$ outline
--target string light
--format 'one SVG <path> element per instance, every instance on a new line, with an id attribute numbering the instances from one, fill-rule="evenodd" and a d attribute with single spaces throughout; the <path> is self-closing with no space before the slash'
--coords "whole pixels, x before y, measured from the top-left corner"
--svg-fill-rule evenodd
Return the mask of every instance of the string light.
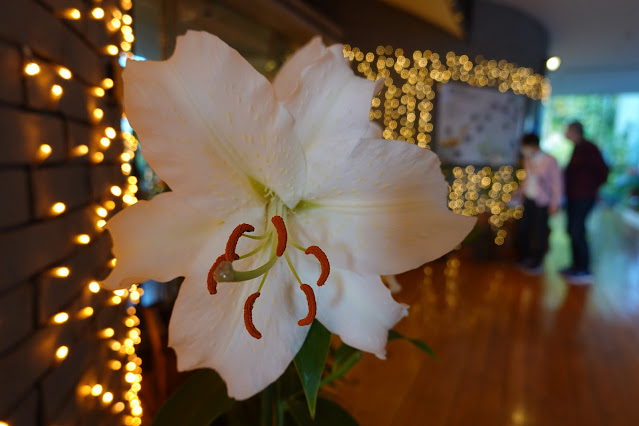
<path id="1" fill-rule="evenodd" d="M 77 157 L 85 155 L 89 152 L 89 149 L 87 145 L 82 144 L 75 147 L 72 151 L 72 155 Z"/>
<path id="2" fill-rule="evenodd" d="M 105 94 L 105 90 L 101 87 L 95 87 L 92 89 L 92 93 L 96 96 L 99 97 L 103 97 Z"/>
<path id="3" fill-rule="evenodd" d="M 102 228 L 106 225 L 106 221 L 103 219 L 101 219 L 97 221 L 96 224 L 98 228 Z"/>
<path id="4" fill-rule="evenodd" d="M 100 120 L 104 117 L 104 111 L 100 108 L 95 108 L 93 111 L 93 115 L 94 119 L 99 121 Z"/>
<path id="5" fill-rule="evenodd" d="M 62 67 L 58 67 L 58 73 L 63 79 L 68 80 L 72 78 L 72 74 L 70 70 L 68 68 L 64 67 L 60 66 Z"/>
<path id="6" fill-rule="evenodd" d="M 26 65 L 24 70 L 27 75 L 32 76 L 37 75 L 40 71 L 41 70 L 39 65 L 35 62 L 31 62 Z"/>
<path id="7" fill-rule="evenodd" d="M 98 20 L 103 18 L 105 15 L 105 13 L 103 9 L 99 7 L 95 7 L 91 12 L 91 14 L 93 18 Z"/>
<path id="8" fill-rule="evenodd" d="M 42 161 L 49 157 L 49 156 L 52 152 L 52 149 L 50 145 L 46 144 L 41 144 L 38 150 L 38 158 L 41 162 Z"/>
<path id="9" fill-rule="evenodd" d="M 72 9 L 66 9 L 63 14 L 63 17 L 67 19 L 74 20 L 79 20 L 81 17 L 81 11 L 75 8 L 70 8 Z"/>
<path id="10" fill-rule="evenodd" d="M 111 45 L 106 46 L 105 49 L 106 53 L 112 56 L 114 56 L 118 54 L 119 52 L 119 50 L 117 46 L 111 44 Z"/>
<path id="11" fill-rule="evenodd" d="M 124 25 L 130 26 L 132 23 L 132 18 L 130 15 L 126 14 L 122 16 L 122 21 Z"/>
<path id="12" fill-rule="evenodd" d="M 109 361 L 109 366 L 111 369 L 116 371 L 121 369 L 121 362 L 117 360 L 113 360 Z M 118 346 L 116 350 L 120 350 L 120 346 Z"/>
<path id="13" fill-rule="evenodd" d="M 111 193 L 115 196 L 117 197 L 121 196 L 122 192 L 121 188 L 118 186 L 112 186 L 110 189 Z"/>
<path id="14" fill-rule="evenodd" d="M 101 163 L 104 159 L 104 154 L 101 152 L 94 152 L 91 157 L 91 161 L 96 164 Z"/>
<path id="15" fill-rule="evenodd" d="M 113 328 L 109 328 L 111 327 L 107 328 L 106 328 L 100 331 L 98 335 L 102 338 L 111 338 L 115 334 Z"/>
<path id="16" fill-rule="evenodd" d="M 57 324 L 61 324 L 66 322 L 69 318 L 69 315 L 65 312 L 60 312 L 53 317 L 53 321 Z"/>
<path id="17" fill-rule="evenodd" d="M 53 204 L 50 209 L 51 213 L 55 215 L 58 215 L 62 213 L 66 210 L 66 205 L 62 202 L 57 202 Z"/>
<path id="18" fill-rule="evenodd" d="M 100 285 L 96 281 L 92 281 L 89 285 L 88 287 L 91 292 L 94 293 L 98 293 L 100 290 Z"/>
<path id="19" fill-rule="evenodd" d="M 105 202 L 104 205 L 107 210 L 114 210 L 116 206 L 115 202 L 111 200 L 109 200 Z"/>
<path id="20" fill-rule="evenodd" d="M 103 388 L 100 384 L 97 384 L 93 386 L 91 390 L 91 395 L 96 396 L 100 396 L 98 395 L 102 394 Z"/>
<path id="21" fill-rule="evenodd" d="M 68 347 L 63 345 L 63 346 L 58 347 L 56 351 L 56 358 L 59 360 L 63 360 L 67 357 L 69 352 L 69 348 Z"/>
<path id="22" fill-rule="evenodd" d="M 56 84 L 51 87 L 51 93 L 54 98 L 59 98 L 63 94 L 63 90 L 61 86 L 57 84 Z"/>
<path id="23" fill-rule="evenodd" d="M 104 218 L 108 215 L 108 211 L 104 208 L 102 207 L 98 207 L 96 210 L 96 214 L 101 217 Z"/>
<path id="24" fill-rule="evenodd" d="M 100 139 L 100 143 L 102 147 L 107 148 L 110 146 L 111 142 L 110 138 L 104 137 Z"/>
<path id="25" fill-rule="evenodd" d="M 110 392 L 105 392 L 102 397 L 102 399 L 103 403 L 108 404 L 110 404 L 113 400 L 113 394 Z"/>
<path id="26" fill-rule="evenodd" d="M 117 134 L 114 128 L 112 127 L 108 127 L 105 129 L 105 133 L 108 138 L 113 139 L 115 138 Z"/>
<path id="27" fill-rule="evenodd" d="M 79 319 L 85 319 L 90 317 L 94 314 L 94 310 L 92 307 L 88 306 L 79 311 L 77 316 L 78 316 Z"/>
<path id="28" fill-rule="evenodd" d="M 67 267 L 58 267 L 53 269 L 53 275 L 57 277 L 64 278 L 69 276 L 70 274 L 70 269 Z"/>
<path id="29" fill-rule="evenodd" d="M 91 240 L 90 236 L 87 234 L 79 234 L 74 239 L 76 243 L 84 245 L 89 244 Z"/>
<path id="30" fill-rule="evenodd" d="M 106 78 L 102 80 L 101 84 L 104 89 L 111 89 L 114 85 L 114 83 L 112 79 L 110 78 Z"/>

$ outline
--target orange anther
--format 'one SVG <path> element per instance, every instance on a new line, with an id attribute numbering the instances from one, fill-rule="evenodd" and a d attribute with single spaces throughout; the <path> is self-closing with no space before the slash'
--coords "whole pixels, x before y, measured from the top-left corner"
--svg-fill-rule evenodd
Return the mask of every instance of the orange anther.
<path id="1" fill-rule="evenodd" d="M 244 223 L 237 226 L 230 235 L 226 245 L 226 252 L 225 250 L 226 259 L 230 262 L 239 259 L 240 256 L 235 252 L 236 247 L 240 237 L 246 232 L 253 232 L 254 228 L 252 225 Z"/>
<path id="2" fill-rule="evenodd" d="M 317 283 L 318 287 L 324 285 L 330 273 L 330 264 L 326 255 L 318 246 L 310 246 L 306 249 L 305 254 L 311 254 L 315 256 L 318 260 L 320 264 L 321 268 L 321 273 Z"/>
<path id="3" fill-rule="evenodd" d="M 311 287 L 307 284 L 301 284 L 300 288 L 302 289 L 306 296 L 309 309 L 308 315 L 303 319 L 298 321 L 298 326 L 305 326 L 310 325 L 313 321 L 316 315 L 316 302 L 314 293 Z"/>
<path id="4" fill-rule="evenodd" d="M 217 293 L 217 282 L 214 277 L 215 270 L 217 269 L 221 262 L 226 261 L 226 255 L 224 254 L 219 256 L 213 264 L 208 273 L 207 278 L 207 286 L 209 293 L 213 295 Z"/>
<path id="5" fill-rule="evenodd" d="M 278 242 L 276 250 L 276 255 L 279 257 L 283 255 L 286 249 L 287 243 L 287 232 L 286 227 L 282 218 L 276 215 L 277 216 L 273 216 L 271 220 L 277 232 L 278 238 Z"/>
<path id="6" fill-rule="evenodd" d="M 260 296 L 260 292 L 256 292 L 248 297 L 245 303 L 244 310 L 244 318 L 245 326 L 249 334 L 256 339 L 260 339 L 262 336 L 260 332 L 256 328 L 253 323 L 252 314 L 252 310 L 256 299 Z"/>

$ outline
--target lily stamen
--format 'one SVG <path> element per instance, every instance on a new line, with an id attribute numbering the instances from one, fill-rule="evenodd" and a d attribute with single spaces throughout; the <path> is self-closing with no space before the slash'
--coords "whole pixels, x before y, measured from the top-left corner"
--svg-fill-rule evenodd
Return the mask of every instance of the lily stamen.
<path id="1" fill-rule="evenodd" d="M 319 262 L 321 267 L 321 273 L 319 278 L 317 282 L 317 286 L 321 286 L 324 285 L 330 273 L 330 264 L 326 255 L 318 246 L 310 246 L 304 251 L 307 255 L 311 254 L 315 256 Z"/>
<path id="2" fill-rule="evenodd" d="M 208 273 L 207 278 L 207 288 L 210 294 L 217 294 L 217 282 L 214 276 L 216 270 L 221 263 L 226 260 L 226 255 L 224 254 L 219 256 L 213 264 Z"/>
<path id="3" fill-rule="evenodd" d="M 278 237 L 278 242 L 276 252 L 276 256 L 280 257 L 284 254 L 287 244 L 287 232 L 286 227 L 284 221 L 281 216 L 276 215 L 271 218 L 271 222 L 272 222 L 276 230 Z"/>
<path id="4" fill-rule="evenodd" d="M 260 296 L 260 292 L 257 292 L 250 295 L 247 299 L 244 306 L 244 318 L 245 326 L 249 334 L 256 339 L 260 339 L 262 336 L 253 323 L 252 314 L 252 310 L 256 299 Z"/>
<path id="5" fill-rule="evenodd" d="M 256 229 L 252 225 L 244 223 L 237 226 L 232 232 L 227 242 L 225 251 L 226 257 L 228 261 L 238 260 L 240 256 L 235 252 L 238 242 L 240 237 L 247 232 L 252 232 Z"/>
<path id="6" fill-rule="evenodd" d="M 314 293 L 311 287 L 307 284 L 301 284 L 300 289 L 305 293 L 307 300 L 309 311 L 306 317 L 298 321 L 298 326 L 306 326 L 312 324 L 313 321 L 316 315 L 316 302 Z"/>
<path id="7" fill-rule="evenodd" d="M 308 306 L 308 313 L 306 317 L 298 321 L 298 326 L 306 326 L 312 324 L 316 316 L 317 308 L 315 293 L 310 285 L 303 283 L 294 266 L 289 255 L 286 251 L 288 240 L 288 235 L 285 220 L 279 215 L 275 215 L 270 219 L 277 235 L 277 241 L 272 240 L 273 228 L 261 236 L 246 235 L 246 232 L 253 232 L 255 228 L 251 225 L 244 223 L 237 226 L 230 235 L 226 245 L 225 253 L 218 257 L 209 271 L 207 278 L 207 288 L 211 294 L 217 294 L 217 282 L 239 282 L 251 280 L 261 276 L 262 280 L 256 293 L 251 294 L 247 299 L 244 306 L 244 323 L 249 334 L 259 340 L 262 336 L 253 323 L 252 311 L 254 304 L 260 293 L 270 270 L 281 256 L 284 256 L 291 271 L 300 285 L 300 289 L 304 292 Z M 296 248 L 302 251 L 307 255 L 311 254 L 315 256 L 320 264 L 322 270 L 316 285 L 320 286 L 324 285 L 330 273 L 330 264 L 326 255 L 318 246 L 311 246 L 305 249 L 291 240 L 290 243 Z M 238 271 L 233 268 L 233 261 L 247 258 L 256 254 L 265 249 L 268 246 L 272 247 L 268 261 L 258 268 L 247 271 Z M 237 243 L 242 236 L 253 239 L 266 239 L 249 252 L 241 256 L 236 253 Z M 283 211 L 284 217 L 287 211 Z"/>

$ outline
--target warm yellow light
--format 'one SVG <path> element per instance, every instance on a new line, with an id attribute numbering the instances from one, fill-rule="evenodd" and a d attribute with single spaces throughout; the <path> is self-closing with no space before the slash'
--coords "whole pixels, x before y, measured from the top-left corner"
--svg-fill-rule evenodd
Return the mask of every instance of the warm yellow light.
<path id="1" fill-rule="evenodd" d="M 128 383 L 134 383 L 136 380 L 136 375 L 133 373 L 130 372 L 125 375 L 125 381 Z"/>
<path id="2" fill-rule="evenodd" d="M 102 399 L 103 403 L 108 404 L 112 402 L 113 400 L 113 395 L 111 392 L 107 392 L 103 394 Z"/>
<path id="3" fill-rule="evenodd" d="M 56 84 L 51 87 L 51 93 L 53 97 L 59 97 L 62 95 L 63 91 L 62 87 L 60 85 Z"/>
<path id="4" fill-rule="evenodd" d="M 59 67 L 58 70 L 58 74 L 64 79 L 68 80 L 72 78 L 72 74 L 70 70 L 68 68 L 64 67 Z"/>
<path id="5" fill-rule="evenodd" d="M 111 302 L 113 305 L 117 305 L 121 303 L 122 301 L 122 299 L 118 296 L 113 296 L 111 300 Z"/>
<path id="6" fill-rule="evenodd" d="M 131 51 L 131 47 L 132 47 L 130 43 L 126 41 L 122 41 L 120 45 L 120 46 L 123 51 L 127 52 Z"/>
<path id="7" fill-rule="evenodd" d="M 96 214 L 101 217 L 103 218 L 107 216 L 108 215 L 108 211 L 104 208 L 102 207 L 98 207 L 96 210 Z"/>
<path id="8" fill-rule="evenodd" d="M 113 293 L 118 296 L 123 297 L 128 293 L 126 289 L 117 289 L 119 290 L 114 290 Z"/>
<path id="9" fill-rule="evenodd" d="M 88 318 L 92 316 L 94 312 L 94 309 L 91 307 L 87 306 L 79 311 L 78 314 L 78 318 L 83 319 L 84 319 Z"/>
<path id="10" fill-rule="evenodd" d="M 121 369 L 121 362 L 117 360 L 111 360 L 108 365 L 112 370 L 116 371 Z M 114 350 L 119 350 L 119 345 L 118 343 L 118 348 Z M 113 347 L 112 348 L 113 350 Z"/>
<path id="11" fill-rule="evenodd" d="M 121 165 L 121 169 L 124 174 L 130 174 L 132 169 L 130 164 L 126 163 L 125 163 Z"/>
<path id="12" fill-rule="evenodd" d="M 65 359 L 68 355 L 69 351 L 68 347 L 63 345 L 63 346 L 58 347 L 56 351 L 56 358 L 60 360 L 61 360 Z"/>
<path id="13" fill-rule="evenodd" d="M 122 191 L 120 187 L 118 186 L 112 186 L 110 189 L 111 192 L 114 196 L 119 197 L 122 193 Z"/>
<path id="14" fill-rule="evenodd" d="M 133 32 L 133 31 L 132 27 L 128 25 L 124 25 L 121 30 L 122 33 L 125 34 L 132 34 Z"/>
<path id="15" fill-rule="evenodd" d="M 79 244 L 88 244 L 90 241 L 91 240 L 89 235 L 87 234 L 80 234 L 75 237 L 75 242 Z"/>
<path id="16" fill-rule="evenodd" d="M 91 395 L 95 396 L 99 396 L 102 392 L 103 391 L 103 387 L 99 384 L 97 384 L 93 386 L 91 390 Z"/>
<path id="17" fill-rule="evenodd" d="M 97 120 L 101 120 L 104 116 L 104 112 L 103 110 L 99 108 L 95 108 L 93 111 L 93 117 Z"/>
<path id="18" fill-rule="evenodd" d="M 108 338 L 113 337 L 114 333 L 114 329 L 109 327 L 104 329 L 99 332 L 99 336 L 103 338 Z"/>
<path id="19" fill-rule="evenodd" d="M 40 67 L 37 63 L 33 62 L 29 62 L 25 67 L 25 73 L 28 75 L 32 76 L 38 74 L 40 71 Z"/>
<path id="20" fill-rule="evenodd" d="M 57 202 L 52 205 L 51 210 L 52 213 L 57 215 L 62 213 L 66 210 L 66 206 L 65 204 L 61 202 Z"/>
<path id="21" fill-rule="evenodd" d="M 142 414 L 142 410 L 141 406 L 136 406 L 131 409 L 131 414 L 135 416 L 139 416 Z"/>
<path id="22" fill-rule="evenodd" d="M 116 130 L 112 127 L 108 127 L 105 129 L 105 133 L 107 137 L 111 139 L 115 138 L 117 134 Z"/>
<path id="23" fill-rule="evenodd" d="M 121 347 L 121 343 L 116 340 L 114 340 L 110 342 L 110 348 L 114 351 L 119 351 Z M 121 367 L 118 367 L 118 368 L 119 369 Z M 119 365 L 119 361 L 118 364 Z"/>
<path id="24" fill-rule="evenodd" d="M 123 153 L 122 153 L 120 157 L 123 162 L 127 162 L 130 161 L 131 157 L 131 155 L 129 153 L 125 152 Z"/>
<path id="25" fill-rule="evenodd" d="M 53 321 L 58 324 L 61 324 L 65 322 L 69 319 L 69 315 L 65 312 L 61 312 L 53 316 Z"/>
<path id="26" fill-rule="evenodd" d="M 95 19 L 101 19 L 103 18 L 105 14 L 103 9 L 99 7 L 95 7 L 91 12 L 92 17 Z"/>
<path id="27" fill-rule="evenodd" d="M 137 302 L 140 298 L 140 293 L 137 291 L 133 291 L 130 293 L 130 297 L 133 302 Z"/>
<path id="28" fill-rule="evenodd" d="M 92 154 L 91 159 L 93 163 L 101 163 L 104 159 L 104 154 L 101 152 L 96 152 Z"/>
<path id="29" fill-rule="evenodd" d="M 113 18 L 110 22 L 114 30 L 116 30 L 121 27 L 121 22 L 119 19 L 115 18 Z"/>
<path id="30" fill-rule="evenodd" d="M 97 228 L 102 228 L 106 225 L 106 221 L 103 219 L 101 219 L 97 221 L 96 224 L 99 227 Z"/>
<path id="31" fill-rule="evenodd" d="M 39 148 L 38 153 L 38 158 L 41 160 L 48 158 L 52 151 L 52 149 L 50 145 L 46 144 L 42 144 Z"/>
<path id="32" fill-rule="evenodd" d="M 127 363 L 125 368 L 126 368 L 127 371 L 133 371 L 137 368 L 137 364 L 135 364 L 135 363 L 131 361 Z"/>
<path id="33" fill-rule="evenodd" d="M 117 263 L 117 258 L 112 258 L 109 262 L 109 263 L 111 267 L 115 267 Z"/>
<path id="34" fill-rule="evenodd" d="M 114 56 L 118 54 L 119 50 L 117 46 L 113 45 L 107 45 L 105 49 L 107 54 Z"/>
<path id="35" fill-rule="evenodd" d="M 100 290 L 100 286 L 96 281 L 92 281 L 89 285 L 89 290 L 93 293 L 98 293 Z"/>
<path id="36" fill-rule="evenodd" d="M 116 205 L 114 201 L 110 200 L 109 200 L 105 202 L 104 205 L 106 209 L 111 211 L 111 210 L 115 209 Z"/>
<path id="37" fill-rule="evenodd" d="M 72 151 L 72 155 L 77 156 L 81 156 L 86 155 L 89 151 L 89 149 L 87 145 L 77 145 Z"/>
<path id="38" fill-rule="evenodd" d="M 132 23 L 132 18 L 130 15 L 126 14 L 125 13 L 122 17 L 122 21 L 124 25 L 130 26 Z"/>
<path id="39" fill-rule="evenodd" d="M 133 176 L 131 176 L 127 178 L 128 183 L 132 185 L 138 184 L 137 183 L 137 177 Z"/>
<path id="40" fill-rule="evenodd" d="M 129 43 L 133 43 L 134 39 L 135 39 L 133 34 L 131 33 L 127 33 L 123 35 L 124 40 Z"/>
<path id="41" fill-rule="evenodd" d="M 72 8 L 64 11 L 64 17 L 67 19 L 77 20 L 81 18 L 81 13 L 78 9 L 74 8 Z"/>
<path id="42" fill-rule="evenodd" d="M 110 138 L 104 137 L 100 139 L 100 143 L 102 147 L 107 148 L 110 146 L 111 142 Z"/>
<path id="43" fill-rule="evenodd" d="M 53 271 L 54 276 L 61 277 L 61 278 L 68 277 L 70 274 L 70 269 L 67 267 L 57 267 L 59 268 L 55 268 Z"/>
<path id="44" fill-rule="evenodd" d="M 94 87 L 92 91 L 93 94 L 98 97 L 103 97 L 105 94 L 105 90 L 101 87 Z"/>
<path id="45" fill-rule="evenodd" d="M 561 60 L 558 56 L 554 56 L 549 58 L 546 62 L 546 66 L 549 71 L 555 71 L 560 67 L 561 63 Z"/>
<path id="46" fill-rule="evenodd" d="M 125 409 L 125 404 L 122 402 L 117 402 L 113 407 L 112 409 L 113 413 L 117 414 L 121 412 Z"/>
<path id="47" fill-rule="evenodd" d="M 110 78 L 104 78 L 101 83 L 103 88 L 106 89 L 111 89 L 114 85 L 114 83 L 112 79 Z"/>

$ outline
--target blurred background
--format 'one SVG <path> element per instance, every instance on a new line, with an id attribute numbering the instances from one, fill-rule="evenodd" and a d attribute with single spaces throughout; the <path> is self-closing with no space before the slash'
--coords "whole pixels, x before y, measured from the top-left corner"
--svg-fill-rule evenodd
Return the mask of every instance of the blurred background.
<path id="1" fill-rule="evenodd" d="M 162 60 L 172 55 L 176 38 L 188 29 L 204 30 L 220 37 L 270 79 L 289 56 L 316 34 L 327 43 L 341 43 L 355 73 L 369 79 L 386 79 L 381 93 L 372 100 L 370 118 L 383 126 L 385 139 L 401 139 L 437 153 L 450 186 L 448 206 L 457 213 L 479 217 L 477 225 L 466 241 L 446 257 L 397 277 L 396 299 L 411 305 L 411 315 L 397 326 L 402 333 L 426 340 L 439 356 L 438 363 L 397 342 L 389 344 L 389 359 L 383 362 L 367 355 L 327 394 L 347 408 L 362 425 L 439 425 L 639 425 L 639 363 L 639 32 L 636 25 L 639 5 L 628 0 L 588 3 L 576 0 L 524 2 L 509 0 L 23 0 L 3 3 L 0 18 L 0 408 L 0 425 L 150 424 L 154 414 L 186 376 L 176 371 L 174 353 L 167 346 L 167 326 L 181 280 L 168 283 L 145 282 L 113 294 L 97 284 L 115 264 L 104 223 L 121 209 L 168 189 L 144 160 L 144 141 L 139 142 L 124 116 L 120 75 L 128 60 Z M 562 169 L 568 167 L 575 145 L 565 137 L 567 123 L 581 121 L 585 138 L 597 146 L 610 171 L 585 222 L 591 254 L 592 280 L 576 284 L 559 273 L 573 262 L 565 208 L 550 217 L 546 255 L 538 272 L 516 267 L 523 209 L 522 185 L 526 177 L 519 144 L 524 133 L 537 133 L 541 149 L 555 158 Z"/>

